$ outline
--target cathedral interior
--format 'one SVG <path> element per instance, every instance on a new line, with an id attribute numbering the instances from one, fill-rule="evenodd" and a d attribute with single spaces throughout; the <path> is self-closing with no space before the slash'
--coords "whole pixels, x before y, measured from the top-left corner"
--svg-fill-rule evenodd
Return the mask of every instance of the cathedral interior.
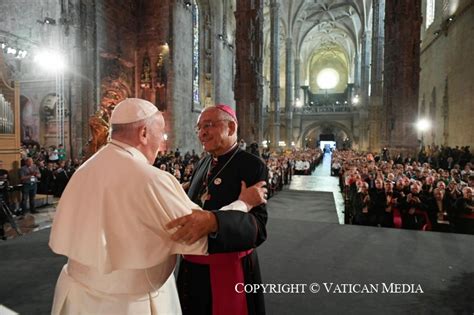
<path id="1" fill-rule="evenodd" d="M 254 142 L 261 152 L 285 152 L 324 149 L 326 143 L 335 149 L 382 157 L 388 150 L 392 157 L 411 160 L 443 148 L 457 148 L 472 158 L 474 139 L 474 2 L 469 0 L 70 0 L 0 0 L 0 158 L 7 170 L 20 168 L 21 147 L 34 146 L 47 148 L 63 146 L 68 158 L 85 160 L 107 142 L 110 116 L 115 106 L 126 98 L 141 98 L 150 101 L 163 113 L 166 127 L 159 151 L 202 152 L 202 147 L 195 133 L 196 122 L 202 110 L 216 104 L 226 104 L 235 109 L 239 124 L 238 137 L 250 146 Z M 421 313 L 423 304 L 435 314 L 473 313 L 474 258 L 472 252 L 472 235 L 457 234 L 431 239 L 426 235 L 396 234 L 391 228 L 373 235 L 370 229 L 356 230 L 344 225 L 344 198 L 336 185 L 324 175 L 322 179 L 302 180 L 295 175 L 288 191 L 314 189 L 317 198 L 326 198 L 322 192 L 338 191 L 328 198 L 334 213 L 330 220 L 321 222 L 307 214 L 301 214 L 302 239 L 315 238 L 317 243 L 299 247 L 300 243 L 286 234 L 296 233 L 283 223 L 290 218 L 278 196 L 268 203 L 274 214 L 275 238 L 282 243 L 263 248 L 262 260 L 268 267 L 276 251 L 286 252 L 289 247 L 299 248 L 266 277 L 274 282 L 364 281 L 421 283 L 428 294 L 395 298 L 386 295 L 359 300 L 354 295 L 345 300 L 335 295 L 321 294 L 302 298 L 286 295 L 266 297 L 268 314 L 293 314 L 361 312 L 371 309 L 374 313 L 403 311 Z M 317 253 L 300 260 L 302 270 L 321 269 L 310 274 L 314 279 L 291 277 L 292 260 L 307 256 L 313 245 L 326 256 L 319 262 Z M 54 283 L 48 283 L 44 299 L 25 309 L 24 314 L 43 314 L 49 310 Z M 369 243 L 380 253 L 396 260 L 398 264 L 413 262 L 409 267 L 389 266 L 371 254 Z M 3 287 L 0 291 L 0 314 L 4 303 L 14 309 L 18 303 Z M 13 262 L 15 246 L 28 246 L 21 238 L 15 245 L 1 247 Z M 353 263 L 342 262 L 346 256 L 327 250 L 329 242 L 341 252 L 349 251 Z M 376 234 L 397 245 L 388 248 L 371 239 Z M 334 263 L 344 270 L 331 273 L 331 279 L 321 271 Z M 382 268 L 385 272 L 364 269 L 366 263 Z M 287 203 L 302 197 L 297 193 L 288 193 Z M 320 167 L 332 168 L 323 153 Z M 429 277 L 428 272 L 442 276 L 439 283 Z M 338 233 L 330 228 L 333 223 L 342 224 Z M 46 229 L 37 233 L 46 242 Z M 314 222 L 320 223 L 318 231 L 312 230 Z M 17 288 L 24 291 L 26 285 L 16 283 Z M 441 257 L 433 252 L 440 245 Z M 288 305 L 297 305 L 293 313 Z M 349 306 L 360 302 L 355 310 Z"/>
<path id="2" fill-rule="evenodd" d="M 338 148 L 349 145 L 358 150 L 379 152 L 383 147 L 402 152 L 416 152 L 423 137 L 424 143 L 450 147 L 472 145 L 473 66 L 470 62 L 474 45 L 472 37 L 472 1 L 455 0 L 390 2 L 380 1 L 210 1 L 43 1 L 34 3 L 27 1 L 1 1 L 2 74 L 5 81 L 19 87 L 20 101 L 20 141 L 37 143 L 46 146 L 63 144 L 72 157 L 87 155 L 88 142 L 100 127 L 90 127 L 107 120 L 113 106 L 126 97 L 139 97 L 151 101 L 166 115 L 167 137 L 163 150 L 201 150 L 192 129 L 202 108 L 214 104 L 228 104 L 237 109 L 241 137 L 248 143 L 255 142 L 273 149 L 315 147 L 322 136 L 334 140 Z M 429 130 L 419 130 L 417 123 L 426 120 L 430 122 Z"/>

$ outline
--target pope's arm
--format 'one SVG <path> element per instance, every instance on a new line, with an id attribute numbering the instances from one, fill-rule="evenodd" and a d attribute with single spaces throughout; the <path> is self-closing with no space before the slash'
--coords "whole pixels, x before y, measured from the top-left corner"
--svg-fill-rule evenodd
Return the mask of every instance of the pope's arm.
<path id="1" fill-rule="evenodd" d="M 174 241 L 170 242 L 170 250 L 171 254 L 206 254 L 208 241 L 206 235 L 217 230 L 217 221 L 214 214 L 207 211 L 203 211 L 195 204 L 191 201 L 178 182 L 172 175 L 166 173 L 166 180 L 161 179 L 155 183 L 155 193 L 157 206 L 163 210 L 164 215 L 158 215 L 156 219 L 159 221 L 159 227 L 165 229 L 169 239 L 171 234 L 177 231 L 177 228 L 168 229 L 164 228 L 166 223 L 174 219 L 184 218 L 193 213 L 199 213 L 199 216 L 193 216 L 206 223 L 205 225 L 199 224 L 194 224 L 197 222 L 187 222 L 190 226 L 192 234 L 188 235 L 188 242 L 178 242 Z M 264 183 L 259 183 L 246 190 L 243 184 L 242 188 L 247 192 L 245 196 L 239 196 L 239 199 L 220 209 L 222 210 L 235 209 L 228 211 L 237 212 L 247 212 L 250 205 L 260 204 L 263 200 L 263 195 L 267 189 L 261 187 Z"/>

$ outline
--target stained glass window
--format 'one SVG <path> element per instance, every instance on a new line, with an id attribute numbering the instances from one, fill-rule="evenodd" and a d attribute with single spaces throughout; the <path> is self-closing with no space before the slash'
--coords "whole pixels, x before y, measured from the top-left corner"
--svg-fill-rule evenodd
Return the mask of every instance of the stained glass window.
<path id="1" fill-rule="evenodd" d="M 199 80 L 200 74 L 199 76 L 200 70 L 200 52 L 199 48 L 200 46 L 199 15 L 199 8 L 197 2 L 193 1 L 192 9 L 193 29 L 193 98 L 194 108 L 200 107 L 200 84 Z"/>
<path id="2" fill-rule="evenodd" d="M 430 28 L 428 27 L 433 23 L 435 16 L 435 0 L 427 0 L 426 5 L 426 28 Z"/>

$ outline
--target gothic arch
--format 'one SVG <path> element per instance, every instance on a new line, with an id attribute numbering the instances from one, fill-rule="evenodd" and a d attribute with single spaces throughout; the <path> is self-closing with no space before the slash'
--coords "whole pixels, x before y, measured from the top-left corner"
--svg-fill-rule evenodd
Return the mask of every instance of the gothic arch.
<path id="1" fill-rule="evenodd" d="M 349 138 L 353 141 L 355 140 L 354 137 L 352 130 L 345 125 L 339 122 L 335 121 L 316 121 L 306 126 L 303 131 L 298 138 L 296 143 L 302 147 L 303 147 L 304 143 L 304 139 L 313 131 L 318 128 L 325 127 L 331 127 L 337 129 L 335 130 L 340 130 L 346 133 Z"/>

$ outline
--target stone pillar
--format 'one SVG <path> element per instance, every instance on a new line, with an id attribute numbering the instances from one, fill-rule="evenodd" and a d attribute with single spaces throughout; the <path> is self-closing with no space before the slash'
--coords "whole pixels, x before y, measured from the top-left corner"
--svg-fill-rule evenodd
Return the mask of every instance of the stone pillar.
<path id="1" fill-rule="evenodd" d="M 353 93 L 354 95 L 359 93 L 360 85 L 360 63 L 359 50 L 359 46 L 354 56 L 354 83 L 355 91 L 353 91 Z"/>
<path id="2" fill-rule="evenodd" d="M 64 107 L 69 113 L 69 117 L 65 117 L 65 130 L 69 130 L 69 134 L 64 145 L 66 149 L 68 158 L 81 156 L 84 148 L 90 136 L 88 122 L 90 116 L 96 111 L 98 104 L 96 101 L 97 90 L 100 90 L 100 86 L 97 76 L 98 67 L 97 34 L 96 16 L 97 12 L 96 1 L 92 0 L 82 1 L 76 0 L 67 2 L 61 9 L 61 16 L 62 22 L 57 25 L 60 29 L 62 42 L 69 50 L 67 54 L 69 71 L 65 72 L 64 77 Z"/>
<path id="3" fill-rule="evenodd" d="M 292 40 L 289 36 L 286 40 L 286 71 L 285 76 L 286 80 L 285 85 L 285 102 L 286 124 L 286 137 L 285 141 L 287 147 L 291 147 L 291 143 L 293 140 L 293 87 L 293 68 L 292 70 L 293 63 L 292 44 Z"/>
<path id="4" fill-rule="evenodd" d="M 270 110 L 271 120 L 270 124 L 271 134 L 271 138 L 270 147 L 277 150 L 280 139 L 280 108 L 279 91 L 280 89 L 279 74 L 279 9 L 280 5 L 277 0 L 272 0 L 270 4 L 271 44 L 270 48 L 271 52 L 271 71 L 270 75 L 271 85 Z"/>
<path id="5" fill-rule="evenodd" d="M 381 134 L 381 113 L 383 98 L 383 67 L 384 45 L 384 27 L 385 5 L 385 0 L 373 0 L 373 19 L 372 34 L 371 77 L 371 95 L 369 101 L 369 150 L 375 152 L 380 152 L 381 148 L 380 140 Z"/>
<path id="6" fill-rule="evenodd" d="M 303 104 L 304 106 L 308 105 L 309 100 L 308 99 L 309 86 L 305 85 L 306 86 L 301 86 L 301 87 L 303 91 Z"/>
<path id="7" fill-rule="evenodd" d="M 367 106 L 368 104 L 369 76 L 370 72 L 371 44 L 370 42 L 371 38 L 371 31 L 365 31 L 362 37 L 361 60 L 361 65 L 360 88 L 361 98 L 362 104 L 360 105 Z"/>
<path id="8" fill-rule="evenodd" d="M 443 127 L 443 144 L 444 146 L 448 146 L 449 133 L 449 102 L 448 91 L 449 93 L 448 84 L 448 78 L 446 75 L 445 81 L 445 85 L 444 92 L 442 109 Z"/>
<path id="9" fill-rule="evenodd" d="M 295 82 L 294 87 L 294 93 L 295 99 L 297 98 L 302 102 L 304 101 L 301 99 L 301 95 L 300 76 L 300 71 L 301 59 L 298 57 L 296 57 L 294 61 L 294 78 Z"/>
<path id="10" fill-rule="evenodd" d="M 262 104 L 263 94 L 263 79 L 262 75 L 263 61 L 263 0 L 256 0 L 254 1 L 237 1 L 235 16 L 236 20 L 236 60 L 235 95 L 237 115 L 239 122 L 239 138 L 243 138 L 248 143 L 256 141 L 261 144 L 263 133 L 263 129 L 258 126 L 263 126 Z"/>
<path id="11" fill-rule="evenodd" d="M 371 36 L 371 32 L 366 30 L 363 34 L 361 40 L 362 40 L 361 51 L 361 76 L 360 97 L 359 112 L 360 124 L 359 131 L 360 129 L 359 144 L 359 150 L 364 150 L 364 151 L 368 149 L 368 135 L 369 129 L 368 106 L 369 74 L 370 68 L 371 42 L 370 44 Z"/>
<path id="12" fill-rule="evenodd" d="M 392 153 L 399 152 L 413 154 L 417 151 L 418 145 L 415 125 L 417 116 L 420 67 L 420 35 L 422 19 L 421 14 L 421 0 L 402 0 L 398 1 L 387 1 L 385 8 L 385 42 L 383 98 L 386 115 L 384 127 L 386 132 L 382 143 L 390 148 Z"/>

